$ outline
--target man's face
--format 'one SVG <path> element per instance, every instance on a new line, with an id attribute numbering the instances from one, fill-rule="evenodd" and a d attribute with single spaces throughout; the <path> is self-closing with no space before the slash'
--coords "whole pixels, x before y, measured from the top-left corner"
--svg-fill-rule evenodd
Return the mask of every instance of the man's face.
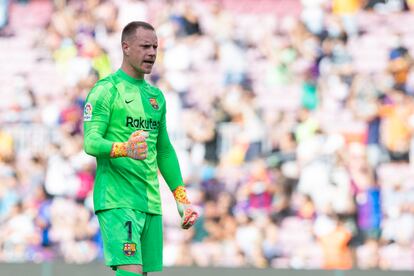
<path id="1" fill-rule="evenodd" d="M 123 48 L 125 57 L 128 63 L 134 68 L 138 75 L 142 75 L 151 73 L 152 68 L 156 58 L 158 44 L 156 35 L 154 31 L 142 28 L 138 28 L 134 36 L 129 37 L 126 41 L 121 44 Z"/>

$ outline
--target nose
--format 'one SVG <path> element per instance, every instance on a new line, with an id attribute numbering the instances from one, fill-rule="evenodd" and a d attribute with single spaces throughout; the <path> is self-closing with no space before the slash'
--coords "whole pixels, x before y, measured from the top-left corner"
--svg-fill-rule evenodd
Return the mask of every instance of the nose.
<path id="1" fill-rule="evenodd" d="M 150 47 L 149 55 L 153 57 L 156 56 L 157 51 L 156 47 Z"/>

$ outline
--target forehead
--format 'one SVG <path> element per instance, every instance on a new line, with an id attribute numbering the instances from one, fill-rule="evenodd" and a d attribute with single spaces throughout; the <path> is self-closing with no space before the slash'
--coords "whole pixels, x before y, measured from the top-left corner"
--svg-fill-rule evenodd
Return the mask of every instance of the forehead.
<path id="1" fill-rule="evenodd" d="M 146 42 L 145 43 L 157 44 L 157 37 L 155 31 L 142 28 L 137 28 L 135 33 L 136 37 L 135 42 L 140 43 Z"/>

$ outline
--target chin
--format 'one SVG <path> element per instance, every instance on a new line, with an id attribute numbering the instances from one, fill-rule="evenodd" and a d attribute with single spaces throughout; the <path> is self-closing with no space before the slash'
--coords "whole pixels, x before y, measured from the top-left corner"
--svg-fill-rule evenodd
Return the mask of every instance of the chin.
<path id="1" fill-rule="evenodd" d="M 148 69 L 150 70 L 143 70 L 144 74 L 150 74 L 152 71 L 152 69 Z"/>

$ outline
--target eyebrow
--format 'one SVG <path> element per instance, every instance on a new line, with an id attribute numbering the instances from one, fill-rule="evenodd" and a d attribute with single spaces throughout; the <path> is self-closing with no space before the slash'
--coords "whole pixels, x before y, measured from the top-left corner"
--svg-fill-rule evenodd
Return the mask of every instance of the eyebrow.
<path id="1" fill-rule="evenodd" d="M 157 46 L 158 48 L 158 43 L 144 42 L 142 42 L 138 45 L 146 45 Z"/>

